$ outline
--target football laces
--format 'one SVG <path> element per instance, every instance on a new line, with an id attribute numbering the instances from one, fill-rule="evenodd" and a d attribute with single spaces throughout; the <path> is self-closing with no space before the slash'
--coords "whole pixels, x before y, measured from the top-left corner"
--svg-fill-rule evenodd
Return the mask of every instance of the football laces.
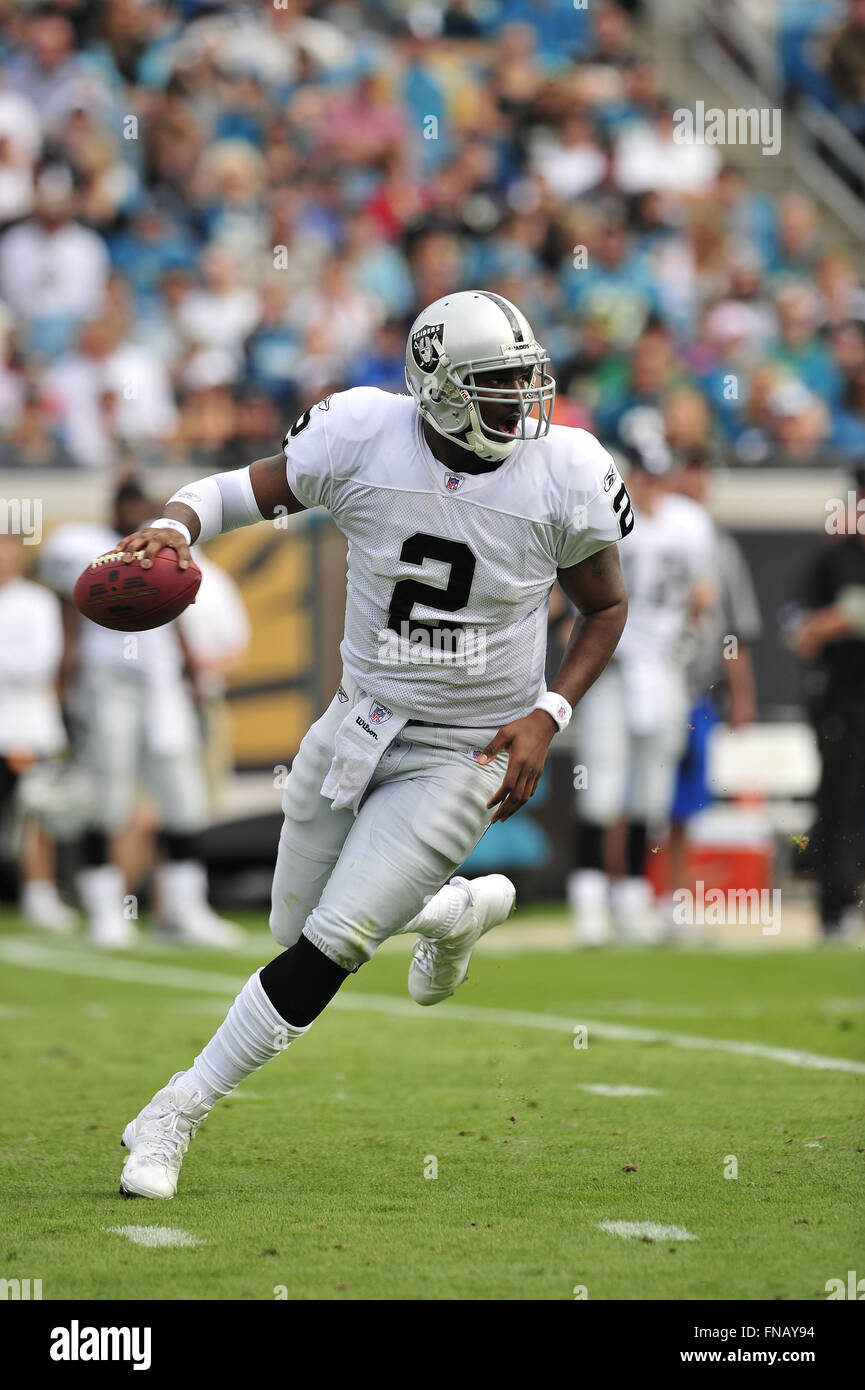
<path id="1" fill-rule="evenodd" d="M 101 567 L 108 564 L 116 564 L 121 561 L 126 552 L 122 551 L 116 551 L 107 553 L 95 559 L 91 564 L 91 569 Z M 142 549 L 133 553 L 133 559 L 139 559 L 144 554 L 144 550 Z"/>

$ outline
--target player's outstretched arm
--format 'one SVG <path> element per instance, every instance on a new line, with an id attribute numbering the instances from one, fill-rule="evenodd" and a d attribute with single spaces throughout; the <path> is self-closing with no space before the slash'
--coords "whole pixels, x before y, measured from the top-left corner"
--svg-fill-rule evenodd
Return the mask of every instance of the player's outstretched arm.
<path id="1" fill-rule="evenodd" d="M 141 566 L 148 568 L 161 549 L 169 547 L 177 551 L 179 568 L 186 569 L 191 559 L 189 546 L 197 540 L 207 540 L 218 534 L 262 520 L 296 513 L 305 509 L 288 487 L 284 454 L 258 460 L 247 468 L 206 478 L 185 486 L 169 500 L 159 521 L 128 536 L 121 543 L 125 561 L 130 562 L 134 554 L 144 549 Z"/>
<path id="2" fill-rule="evenodd" d="M 617 646 L 627 615 L 627 595 L 615 544 L 611 544 L 578 564 L 558 572 L 559 583 L 585 619 L 572 636 L 552 688 L 573 707 L 603 670 Z M 487 805 L 488 809 L 498 807 L 492 821 L 505 821 L 531 798 L 538 785 L 551 741 L 558 729 L 555 717 L 545 709 L 536 708 L 526 716 L 502 727 L 483 751 L 479 761 L 487 762 L 505 749 L 508 754 L 508 769 L 502 784 Z"/>

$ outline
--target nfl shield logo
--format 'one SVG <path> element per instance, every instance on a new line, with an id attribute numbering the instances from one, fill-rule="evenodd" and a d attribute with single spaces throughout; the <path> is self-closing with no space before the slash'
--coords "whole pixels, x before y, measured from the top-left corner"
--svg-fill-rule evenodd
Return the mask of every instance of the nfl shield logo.
<path id="1" fill-rule="evenodd" d="M 457 475 L 449 474 L 446 478 L 446 486 L 449 491 L 456 491 L 461 486 L 463 479 Z"/>
<path id="2" fill-rule="evenodd" d="M 374 724 L 380 724 L 387 721 L 391 717 L 392 713 L 388 708 L 374 701 L 371 706 L 369 715 L 370 721 Z"/>

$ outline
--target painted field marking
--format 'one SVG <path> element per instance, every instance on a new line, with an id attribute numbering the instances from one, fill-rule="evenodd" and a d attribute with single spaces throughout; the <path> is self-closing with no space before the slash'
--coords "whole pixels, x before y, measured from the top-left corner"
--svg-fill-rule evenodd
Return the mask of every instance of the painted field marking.
<path id="1" fill-rule="evenodd" d="M 178 1247 L 194 1247 L 205 1243 L 198 1237 L 181 1229 L 156 1225 L 152 1226 L 126 1225 L 102 1228 L 107 1232 L 121 1235 L 135 1244 L 153 1248 Z"/>
<path id="2" fill-rule="evenodd" d="M 659 1095 L 660 1091 L 656 1089 L 636 1086 L 604 1084 L 578 1084 L 576 1088 L 587 1092 L 602 1096 L 615 1097 Z"/>
<path id="3" fill-rule="evenodd" d="M 608 1233 L 627 1239 L 647 1239 L 651 1241 L 664 1240 L 694 1241 L 700 1238 L 685 1228 L 676 1226 L 667 1226 L 652 1222 L 608 1221 L 598 1222 L 598 1228 Z"/>
<path id="4" fill-rule="evenodd" d="M 337 994 L 331 1005 L 340 1010 L 381 1013 L 392 1016 L 450 1021 L 493 1023 L 508 1027 L 523 1027 L 572 1034 L 576 1021 L 599 1037 L 614 1041 L 660 1044 L 678 1048 L 753 1057 L 803 1069 L 865 1075 L 865 1063 L 763 1044 L 698 1036 L 584 1018 L 565 1017 L 543 1013 L 449 1004 L 443 1010 L 421 1010 L 413 1002 L 375 993 Z M 98 957 L 86 951 L 65 951 L 53 945 L 47 948 L 23 939 L 0 939 L 0 960 L 26 968 L 39 969 L 58 974 L 72 974 L 212 994 L 231 1000 L 246 983 L 243 978 L 180 967 L 143 964 L 142 960 Z"/>

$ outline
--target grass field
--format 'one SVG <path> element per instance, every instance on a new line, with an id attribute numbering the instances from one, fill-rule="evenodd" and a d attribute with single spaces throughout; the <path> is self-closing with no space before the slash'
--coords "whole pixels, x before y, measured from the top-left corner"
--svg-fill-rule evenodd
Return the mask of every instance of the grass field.
<path id="1" fill-rule="evenodd" d="M 185 1158 L 178 1197 L 168 1204 L 120 1198 L 121 1128 L 210 1035 L 244 977 L 275 952 L 258 919 L 248 953 L 227 956 L 147 947 L 130 957 L 96 954 L 77 941 L 56 944 L 28 934 L 11 912 L 0 920 L 3 1222 L 0 1232 L 0 1277 L 42 1278 L 43 1299 L 528 1299 L 570 1300 L 581 1285 L 590 1300 L 826 1299 L 825 1281 L 865 1267 L 861 1187 L 865 1165 L 865 1002 L 861 951 L 575 952 L 531 944 L 543 921 L 524 913 L 526 949 L 497 949 L 494 932 L 476 955 L 470 979 L 453 1000 L 427 1012 L 412 1004 L 405 989 L 408 942 L 397 942 L 351 980 L 306 1038 L 249 1080 L 211 1115 Z M 199 1244 L 145 1248 L 112 1229 L 129 1225 L 178 1228 Z M 599 1227 L 602 1222 L 653 1223 L 689 1234 L 626 1239 Z M 644 1094 L 603 1094 L 587 1087 L 641 1089 Z M 588 1046 L 574 1047 L 574 1026 L 585 1025 Z"/>

